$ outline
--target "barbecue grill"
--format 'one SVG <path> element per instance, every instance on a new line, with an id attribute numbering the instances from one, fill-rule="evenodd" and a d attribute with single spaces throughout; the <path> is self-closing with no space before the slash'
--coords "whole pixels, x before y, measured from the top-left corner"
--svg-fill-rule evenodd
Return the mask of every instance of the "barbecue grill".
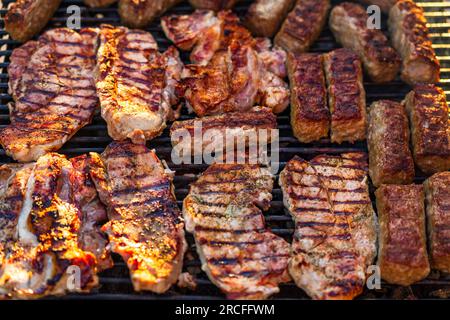
<path id="1" fill-rule="evenodd" d="M 187 234 L 189 249 L 185 257 L 184 270 L 194 274 L 197 282 L 197 289 L 193 291 L 173 286 L 166 294 L 158 295 L 151 293 L 134 293 L 126 266 L 119 256 L 114 257 L 115 267 L 100 274 L 100 286 L 88 295 L 69 294 L 62 299 L 184 299 L 199 300 L 224 298 L 220 291 L 209 281 L 205 273 L 200 270 L 200 265 L 192 235 Z M 450 2 L 429 0 L 417 2 L 424 7 L 434 47 L 441 64 L 441 86 L 449 98 L 450 91 Z M 277 116 L 280 133 L 280 171 L 295 154 L 307 159 L 323 153 L 334 154 L 353 151 L 367 151 L 365 141 L 354 144 L 344 143 L 340 145 L 332 144 L 328 138 L 316 143 L 306 144 L 300 143 L 292 135 L 288 110 Z M 386 298 L 390 299 L 415 298 L 450 298 L 450 276 L 432 272 L 428 278 L 408 287 L 401 287 L 382 283 L 380 290 L 366 290 L 358 299 Z M 196 175 L 204 171 L 208 165 L 174 165 L 169 158 L 172 150 L 168 128 L 161 136 L 148 142 L 148 146 L 155 149 L 159 157 L 165 160 L 171 169 L 177 171 L 174 181 L 179 207 L 187 194 L 190 183 L 196 180 Z M 107 135 L 106 124 L 100 115 L 96 115 L 92 123 L 79 131 L 59 152 L 73 157 L 87 152 L 102 152 L 112 139 Z M 64 0 L 62 4 L 46 28 L 64 27 L 68 16 L 67 9 L 70 5 L 78 5 L 81 9 L 81 27 L 95 27 L 103 23 L 115 25 L 121 25 L 116 6 L 92 9 L 85 6 L 82 0 Z M 3 0 L 4 8 L 0 10 L 0 129 L 10 123 L 7 104 L 13 100 L 7 91 L 8 85 L 7 67 L 12 50 L 20 44 L 10 39 L 5 31 L 3 18 L 6 13 L 5 9 L 12 0 Z M 290 241 L 294 226 L 290 216 L 283 206 L 281 188 L 275 183 L 271 208 L 265 214 L 267 225 L 275 233 Z M 380 85 L 369 82 L 364 83 L 367 93 L 367 104 L 382 98 L 401 101 L 410 88 L 398 79 L 388 84 Z M 327 52 L 338 47 L 327 26 L 312 48 L 312 52 Z M 292 282 L 280 286 L 280 292 L 271 299 L 306 299 L 307 295 Z M 158 19 L 145 29 L 153 34 L 161 50 L 166 50 L 170 43 L 164 35 Z M 170 10 L 168 14 L 190 13 L 193 7 L 184 2 Z M 241 2 L 233 9 L 242 17 L 251 1 L 246 0 Z M 12 162 L 12 159 L 6 156 L 4 151 L 0 149 L 0 163 Z M 418 172 L 414 182 L 421 183 L 426 177 Z M 180 120 L 192 118 L 184 109 Z M 183 60 L 187 63 L 187 53 L 182 53 Z M 373 189 L 371 185 L 371 196 L 374 200 Z M 333 0 L 334 5 L 342 1 Z M 387 22 L 383 19 L 383 28 Z"/>

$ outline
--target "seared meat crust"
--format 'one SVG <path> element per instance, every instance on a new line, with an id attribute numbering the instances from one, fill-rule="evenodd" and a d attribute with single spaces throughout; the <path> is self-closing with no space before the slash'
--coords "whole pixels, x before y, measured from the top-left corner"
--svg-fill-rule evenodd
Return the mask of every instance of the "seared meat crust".
<path id="1" fill-rule="evenodd" d="M 99 7 L 105 7 L 110 5 L 118 1 L 116 0 L 84 0 L 84 3 L 90 7 L 96 8 Z"/>
<path id="2" fill-rule="evenodd" d="M 395 4 L 398 0 L 359 0 L 359 1 L 368 5 L 375 5 L 379 6 L 381 10 L 385 13 L 389 13 L 389 11 Z"/>
<path id="3" fill-rule="evenodd" d="M 182 0 L 120 0 L 118 6 L 119 10 L 119 14 L 123 23 L 128 26 L 134 28 L 142 28 L 148 25 L 155 18 L 162 15 L 169 9 L 181 1 Z"/>
<path id="4" fill-rule="evenodd" d="M 241 0 L 189 0 L 189 2 L 194 8 L 199 9 L 205 9 L 209 10 L 218 11 L 226 9 L 231 9 L 234 5 L 240 1 Z"/>

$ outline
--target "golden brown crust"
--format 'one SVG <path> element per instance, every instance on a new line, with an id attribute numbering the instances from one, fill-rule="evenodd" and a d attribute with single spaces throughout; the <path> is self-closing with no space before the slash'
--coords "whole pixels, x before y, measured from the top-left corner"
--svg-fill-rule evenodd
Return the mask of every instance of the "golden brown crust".
<path id="1" fill-rule="evenodd" d="M 110 5 L 118 1 L 119 0 L 84 0 L 84 3 L 89 6 L 94 8 L 101 7 L 105 7 Z"/>
<path id="2" fill-rule="evenodd" d="M 281 24 L 292 7 L 294 3 L 294 0 L 257 0 L 250 5 L 245 18 L 245 24 L 251 31 L 253 35 L 264 37 L 273 37 L 278 30 Z"/>
<path id="3" fill-rule="evenodd" d="M 289 52 L 287 63 L 291 92 L 291 123 L 294 135 L 299 141 L 307 143 L 318 140 L 328 136 L 330 121 L 330 113 L 327 104 L 327 97 L 325 79 L 325 75 L 323 69 L 323 59 L 321 55 L 311 54 L 305 54 L 295 55 Z"/>
<path id="4" fill-rule="evenodd" d="M 450 168 L 450 131 L 448 115 L 448 108 L 446 100 L 446 95 L 442 89 L 431 84 L 416 85 L 413 91 L 408 94 L 405 99 L 406 109 L 408 113 L 411 130 L 411 138 L 412 142 L 414 159 L 417 166 L 425 173 L 432 173 L 449 170 Z"/>
<path id="5" fill-rule="evenodd" d="M 150 1 L 144 0 L 121 0 L 118 7 L 121 20 L 124 24 L 130 27 L 136 28 L 140 28 L 144 27 L 150 23 L 153 19 L 163 14 L 167 10 L 181 1 L 182 0 L 154 0 Z"/>
<path id="6" fill-rule="evenodd" d="M 61 2 L 61 0 L 19 0 L 11 4 L 5 17 L 5 29 L 11 36 L 15 40 L 22 42 L 24 42 L 30 39 L 42 30 L 53 15 L 57 9 Z"/>
<path id="7" fill-rule="evenodd" d="M 277 34 L 274 40 L 275 44 L 283 48 L 287 51 L 295 53 L 301 53 L 307 51 L 309 48 L 319 36 L 325 24 L 330 4 L 330 0 L 298 0 L 293 10 L 289 13 L 280 30 Z"/>
<path id="8" fill-rule="evenodd" d="M 426 83 L 435 83 L 439 82 L 440 75 L 440 65 L 433 48 L 428 33 L 427 22 L 424 16 L 422 8 L 418 6 L 411 0 L 399 0 L 390 10 L 388 23 L 393 45 L 401 56 L 403 61 L 401 76 L 403 80 L 409 84 Z"/>
<path id="9" fill-rule="evenodd" d="M 409 131 L 407 114 L 403 105 L 394 101 L 382 100 L 373 103 L 370 108 L 368 134 L 367 140 L 369 152 L 369 171 L 373 184 L 377 187 L 383 184 L 409 184 L 413 182 L 414 174 L 414 164 L 411 152 L 409 148 Z"/>
<path id="10" fill-rule="evenodd" d="M 431 266 L 432 268 L 443 272 L 450 273 L 450 193 L 450 172 L 441 172 L 443 173 L 438 173 L 427 179 L 424 183 L 424 187 L 426 195 L 426 207 L 428 226 L 428 242 Z"/>
<path id="11" fill-rule="evenodd" d="M 366 139 L 366 134 L 367 118 L 365 100 L 365 91 L 363 85 L 363 77 L 361 63 L 357 55 L 349 49 L 338 49 L 329 53 L 324 56 L 325 73 L 328 87 L 328 98 L 331 115 L 331 141 L 341 143 L 345 141 L 353 142 Z"/>
<path id="12" fill-rule="evenodd" d="M 378 264 L 380 268 L 382 279 L 390 283 L 406 286 L 410 285 L 425 278 L 428 274 L 430 270 L 426 246 L 425 220 L 423 187 L 420 185 L 382 185 L 375 193 L 379 219 L 379 245 Z"/>
<path id="13" fill-rule="evenodd" d="M 389 82 L 395 78 L 400 68 L 401 61 L 399 56 L 395 50 L 391 47 L 386 37 L 381 30 L 367 28 L 367 22 L 369 17 L 365 9 L 360 5 L 353 3 L 346 2 L 334 7 L 330 14 L 330 27 L 337 41 L 345 47 L 350 49 L 357 53 L 362 61 L 367 72 L 372 80 L 377 83 Z"/>

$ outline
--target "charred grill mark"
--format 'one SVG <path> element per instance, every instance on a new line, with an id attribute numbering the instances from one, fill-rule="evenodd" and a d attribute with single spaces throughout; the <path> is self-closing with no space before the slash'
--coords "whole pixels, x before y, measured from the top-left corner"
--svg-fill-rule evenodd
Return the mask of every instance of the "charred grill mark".
<path id="1" fill-rule="evenodd" d="M 281 273 L 285 272 L 285 268 L 273 268 L 273 269 L 253 270 L 249 270 L 243 271 L 236 273 L 230 273 L 227 271 L 221 274 L 217 275 L 215 275 L 219 278 L 225 278 L 238 276 L 243 277 L 248 277 L 248 278 L 257 276 L 258 275 L 264 275 L 268 274 Z"/>
<path id="2" fill-rule="evenodd" d="M 170 189 L 170 181 L 165 181 L 157 184 L 152 184 L 144 186 L 134 187 L 130 187 L 122 189 L 115 190 L 114 189 L 112 193 L 113 197 L 117 197 L 121 195 L 123 195 L 135 193 L 139 193 L 141 192 L 150 190 L 155 191 L 159 190 Z"/>
<path id="3" fill-rule="evenodd" d="M 212 258 L 208 259 L 208 263 L 212 264 L 213 265 L 233 265 L 242 264 L 246 262 L 253 261 L 274 260 L 276 260 L 282 258 L 288 258 L 291 256 L 287 254 L 275 254 L 273 255 L 266 256 L 260 257 L 250 257 L 228 258 L 224 257 L 216 258 Z"/>
<path id="4" fill-rule="evenodd" d="M 198 225 L 195 227 L 195 231 L 200 232 L 207 232 L 222 233 L 239 234 L 243 234 L 253 232 L 258 232 L 260 233 L 265 231 L 267 229 L 262 228 L 256 229 L 235 229 L 215 228 L 205 227 L 203 226 Z"/>
<path id="5" fill-rule="evenodd" d="M 200 245 L 206 245 L 214 247 L 229 246 L 242 247 L 251 246 L 255 246 L 264 243 L 264 240 L 246 241 L 219 241 L 211 240 L 203 238 L 200 238 L 198 241 Z"/>

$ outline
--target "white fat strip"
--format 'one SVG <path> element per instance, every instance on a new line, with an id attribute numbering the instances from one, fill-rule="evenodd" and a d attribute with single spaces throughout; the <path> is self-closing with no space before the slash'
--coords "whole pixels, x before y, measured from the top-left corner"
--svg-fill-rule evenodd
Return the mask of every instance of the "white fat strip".
<path id="1" fill-rule="evenodd" d="M 21 212 L 20 212 L 18 221 L 17 230 L 18 239 L 22 244 L 29 245 L 36 247 L 38 243 L 36 236 L 29 230 L 29 219 L 32 207 L 33 201 L 32 196 L 34 189 L 35 183 L 34 172 L 34 168 L 32 173 L 31 173 L 26 186 L 26 191 L 24 201 Z"/>

